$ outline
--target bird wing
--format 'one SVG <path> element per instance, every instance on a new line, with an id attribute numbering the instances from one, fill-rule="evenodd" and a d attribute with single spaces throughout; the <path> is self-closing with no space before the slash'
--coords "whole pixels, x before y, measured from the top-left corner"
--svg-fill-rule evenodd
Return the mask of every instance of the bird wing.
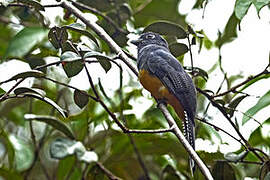
<path id="1" fill-rule="evenodd" d="M 149 71 L 160 79 L 163 84 L 167 87 L 170 92 L 176 96 L 176 97 L 180 102 L 187 114 L 192 121 L 193 125 L 195 125 L 194 120 L 194 118 L 196 110 L 196 92 L 192 80 L 189 76 L 184 70 L 180 63 L 179 63 L 177 59 L 168 52 L 162 49 L 160 49 L 151 53 L 147 61 L 147 65 L 149 69 Z"/>

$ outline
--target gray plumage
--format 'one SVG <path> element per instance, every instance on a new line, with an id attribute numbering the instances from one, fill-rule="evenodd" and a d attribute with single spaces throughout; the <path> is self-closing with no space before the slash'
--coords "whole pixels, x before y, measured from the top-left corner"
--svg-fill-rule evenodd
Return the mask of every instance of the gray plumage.
<path id="1" fill-rule="evenodd" d="M 157 33 L 149 32 L 142 34 L 138 40 L 131 42 L 138 47 L 138 53 L 137 66 L 139 70 L 145 69 L 152 75 L 156 77 L 161 80 L 162 84 L 178 99 L 183 108 L 185 112 L 185 119 L 183 119 L 184 131 L 185 136 L 188 141 L 193 148 L 195 148 L 195 122 L 194 120 L 196 112 L 196 92 L 195 87 L 190 76 L 186 73 L 181 65 L 177 59 L 170 53 L 167 42 Z M 195 165 L 193 159 L 190 159 L 190 166 L 194 172 Z"/>

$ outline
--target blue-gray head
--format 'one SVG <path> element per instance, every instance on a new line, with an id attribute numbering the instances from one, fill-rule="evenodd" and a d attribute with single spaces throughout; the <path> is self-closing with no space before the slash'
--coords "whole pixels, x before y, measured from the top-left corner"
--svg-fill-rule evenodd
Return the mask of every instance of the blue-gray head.
<path id="1" fill-rule="evenodd" d="M 141 34 L 139 38 L 139 39 L 131 41 L 131 43 L 135 45 L 140 49 L 145 46 L 152 44 L 162 46 L 168 48 L 168 44 L 164 38 L 160 35 L 156 33 L 152 32 L 147 32 L 142 34 Z"/>

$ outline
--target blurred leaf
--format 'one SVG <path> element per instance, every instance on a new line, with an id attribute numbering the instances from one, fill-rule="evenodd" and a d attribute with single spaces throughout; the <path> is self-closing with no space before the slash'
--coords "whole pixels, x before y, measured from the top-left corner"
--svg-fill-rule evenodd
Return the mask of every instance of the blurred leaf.
<path id="1" fill-rule="evenodd" d="M 42 91 L 44 90 L 34 88 L 22 87 L 18 87 L 20 88 L 16 88 L 14 91 L 15 94 L 18 95 L 26 93 L 34 93 L 44 97 L 46 94 L 46 92 Z"/>
<path id="2" fill-rule="evenodd" d="M 58 164 L 58 168 L 56 176 L 57 178 L 55 179 L 60 180 L 65 180 L 69 178 L 71 178 L 67 176 L 69 175 L 71 170 L 73 170 L 74 164 L 75 166 L 76 158 L 75 156 L 68 156 L 65 158 L 60 160 Z"/>
<path id="3" fill-rule="evenodd" d="M 68 34 L 65 28 L 61 28 L 54 26 L 56 27 L 51 28 L 49 31 L 48 35 L 48 39 L 51 43 L 56 49 L 62 48 L 62 44 L 66 42 L 68 38 Z"/>
<path id="4" fill-rule="evenodd" d="M 141 27 L 145 27 L 151 23 L 157 21 L 163 20 L 164 21 L 170 21 L 180 25 L 184 27 L 186 26 L 185 17 L 185 15 L 183 15 L 179 14 L 178 5 L 179 7 L 179 0 L 154 0 L 150 1 L 132 0 L 130 2 L 132 9 L 133 7 L 134 15 L 134 22 L 135 28 Z M 166 9 L 165 7 L 164 5 L 166 5 Z"/>
<path id="5" fill-rule="evenodd" d="M 236 17 L 240 20 L 242 20 L 242 19 L 246 14 L 248 10 L 251 5 L 253 0 L 237 0 L 235 4 L 235 9 L 234 9 Z"/>
<path id="6" fill-rule="evenodd" d="M 229 107 L 228 112 L 229 116 L 232 117 L 233 117 L 236 107 L 240 104 L 240 102 L 248 96 L 249 95 L 244 95 L 240 96 L 236 98 L 231 102 L 230 103 L 228 106 Z"/>
<path id="7" fill-rule="evenodd" d="M 145 28 L 143 32 L 149 32 L 149 31 L 158 33 L 162 35 L 176 36 L 178 38 L 183 39 L 187 37 L 187 33 L 186 32 L 180 25 L 172 23 L 173 22 L 164 21 L 161 21 L 153 23 L 146 27 Z"/>
<path id="8" fill-rule="evenodd" d="M 90 32 L 86 30 L 86 26 L 80 23 L 75 23 L 61 27 L 64 28 L 80 33 L 88 37 L 94 42 L 97 47 L 99 47 L 99 45 L 96 39 Z"/>
<path id="9" fill-rule="evenodd" d="M 250 7 L 252 3 L 255 7 L 257 11 L 258 16 L 260 11 L 264 6 L 269 5 L 270 1 L 270 0 L 237 0 L 235 5 L 235 9 L 234 9 L 236 16 L 239 20 L 242 20 L 243 18 L 247 13 L 249 8 L 250 8 Z"/>
<path id="10" fill-rule="evenodd" d="M 11 30 L 10 27 L 3 23 L 1 23 L 0 26 L 1 33 L 0 34 L 0 47 L 1 51 L 0 52 L 0 62 L 4 61 L 4 58 L 2 58 L 4 55 L 8 46 L 10 40 L 12 39 L 13 35 Z M 2 7 L 2 11 L 1 10 L 0 8 L 0 13 L 2 16 L 1 12 L 5 11 L 9 9 L 7 8 Z"/>
<path id="11" fill-rule="evenodd" d="M 261 97 L 258 101 L 255 106 L 251 107 L 248 111 L 245 112 L 242 120 L 242 125 L 246 123 L 247 121 L 251 119 L 251 117 L 255 115 L 257 112 L 266 107 L 269 105 L 270 105 L 270 91 L 269 91 Z"/>
<path id="12" fill-rule="evenodd" d="M 44 73 L 45 75 L 47 71 L 47 67 L 41 68 L 38 67 L 42 66 L 47 64 L 46 63 L 41 54 L 43 53 L 41 53 L 37 55 L 32 55 L 32 54 L 26 57 L 25 56 L 26 62 L 27 63 L 30 65 L 31 69 L 32 69 L 39 68 L 39 72 L 40 71 Z M 44 50 L 44 54 L 46 53 Z"/>
<path id="13" fill-rule="evenodd" d="M 30 97 L 38 99 L 52 106 L 65 118 L 68 116 L 66 111 L 64 110 L 53 101 L 50 99 L 46 97 L 43 97 L 37 94 L 29 93 L 25 93 L 24 96 L 26 97 Z"/>
<path id="14" fill-rule="evenodd" d="M 1 87 L 0 90 L 0 97 L 5 93 L 6 93 Z M 0 82 L 0 84 L 1 84 L 1 83 Z"/>
<path id="15" fill-rule="evenodd" d="M 188 53 L 188 48 L 185 44 L 181 43 L 173 43 L 169 45 L 170 52 L 176 57 L 178 57 L 185 54 L 187 51 Z"/>
<path id="16" fill-rule="evenodd" d="M 84 57 L 84 59 L 93 57 L 97 58 L 99 62 L 105 71 L 107 73 L 111 68 L 111 61 L 110 63 L 111 58 L 105 55 L 95 51 L 90 51 L 92 52 L 88 52 L 84 55 L 83 59 Z"/>
<path id="17" fill-rule="evenodd" d="M 69 51 L 76 53 L 77 51 L 77 50 L 74 46 L 74 44 L 70 41 L 68 40 L 62 44 L 62 51 L 63 53 Z"/>
<path id="18" fill-rule="evenodd" d="M 86 94 L 81 92 L 82 91 L 75 90 L 74 93 L 74 101 L 76 104 L 77 105 L 81 108 L 82 108 L 88 104 L 89 98 Z"/>
<path id="19" fill-rule="evenodd" d="M 0 177 L 5 178 L 6 180 L 10 179 L 15 180 L 21 180 L 25 179 L 17 172 L 12 170 L 9 170 L 3 167 L 1 167 L 0 170 Z"/>
<path id="20" fill-rule="evenodd" d="M 4 83 L 6 83 L 10 81 L 15 80 L 22 78 L 26 78 L 31 77 L 41 78 L 46 76 L 43 72 L 35 70 L 30 70 L 32 71 L 28 71 L 21 73 L 18 74 L 5 81 L 1 82 L 0 81 L 0 85 Z"/>
<path id="21" fill-rule="evenodd" d="M 7 49 L 4 56 L 4 59 L 8 57 L 17 57 L 21 58 L 29 52 L 32 48 L 43 40 L 46 36 L 48 32 L 49 31 L 45 29 L 40 27 L 25 27 L 25 28 L 16 34 L 10 41 Z"/>
<path id="22" fill-rule="evenodd" d="M 269 180 L 270 165 L 270 161 L 269 160 L 265 162 L 264 163 L 262 167 L 261 166 L 259 178 L 261 180 Z M 268 178 L 269 179 L 266 178 L 267 176 Z"/>
<path id="23" fill-rule="evenodd" d="M 25 114 L 24 117 L 27 120 L 35 120 L 46 123 L 46 124 L 50 125 L 56 129 L 63 133 L 68 137 L 72 139 L 75 139 L 74 135 L 72 131 L 65 123 L 58 119 L 52 116 L 35 115 L 33 114 Z"/>
<path id="24" fill-rule="evenodd" d="M 102 12 L 104 12 L 112 10 L 114 7 L 113 3 L 114 4 L 115 3 L 109 2 L 106 0 L 90 0 L 92 1 L 86 0 L 79 0 L 79 2 L 80 2 L 91 7 L 94 7 Z M 117 3 L 119 1 L 115 1 L 116 4 Z"/>
<path id="25" fill-rule="evenodd" d="M 84 66 L 80 56 L 75 53 L 71 51 L 67 51 L 62 54 L 60 58 L 61 59 L 63 68 L 67 76 L 70 78 L 80 73 L 82 70 Z"/>
<path id="26" fill-rule="evenodd" d="M 213 178 L 219 180 L 236 180 L 235 174 L 233 169 L 229 163 L 225 161 L 217 161 L 214 165 L 212 172 Z"/>
<path id="27" fill-rule="evenodd" d="M 77 141 L 73 141 L 65 138 L 57 138 L 51 143 L 50 148 L 50 154 L 52 158 L 58 159 L 62 159 L 66 157 L 74 154 L 77 156 L 78 160 L 83 161 L 89 163 L 93 162 L 98 160 L 98 157 L 96 153 L 92 151 L 87 151 L 86 149 L 81 142 Z"/>
<path id="28" fill-rule="evenodd" d="M 33 148 L 28 144 L 26 142 L 19 138 L 14 136 L 15 135 L 11 135 L 10 134 L 9 139 L 13 146 L 15 151 L 15 166 L 17 171 L 23 171 L 29 168 L 33 162 L 34 160 L 34 155 Z"/>
<path id="29" fill-rule="evenodd" d="M 18 0 L 18 2 L 19 2 L 26 5 L 33 7 L 34 7 L 35 10 L 40 11 L 45 11 L 44 7 L 39 3 L 35 1 L 29 0 Z"/>
<path id="30" fill-rule="evenodd" d="M 264 178 L 264 180 L 270 180 L 270 172 L 268 172 Z"/>
<path id="31" fill-rule="evenodd" d="M 250 144 L 254 147 L 262 145 L 265 146 L 263 145 L 267 146 L 270 146 L 270 138 L 268 137 L 263 137 L 261 130 L 261 126 L 258 126 L 251 134 L 248 141 L 250 142 Z M 270 124 L 270 117 L 264 121 L 263 124 L 263 125 L 266 124 Z"/>
<path id="32" fill-rule="evenodd" d="M 247 155 L 249 152 L 250 151 L 244 151 L 239 154 L 234 153 L 230 152 L 224 155 L 224 158 L 229 161 L 237 163 L 239 160 L 243 160 Z"/>
<path id="33" fill-rule="evenodd" d="M 219 36 L 216 42 L 215 41 L 215 45 L 219 48 L 226 43 L 233 41 L 237 36 L 237 26 L 240 22 L 240 20 L 236 18 L 235 14 L 233 13 L 230 17 L 225 27 L 225 29 L 223 33 L 219 33 Z"/>
<path id="34" fill-rule="evenodd" d="M 181 178 L 179 176 L 177 172 L 171 165 L 167 165 L 163 170 L 161 175 L 161 179 L 164 180 L 181 180 Z"/>
<path id="35" fill-rule="evenodd" d="M 270 1 L 270 0 L 252 0 L 252 2 L 254 5 L 257 11 L 258 16 L 260 11 L 264 6 L 269 5 Z"/>
<path id="36" fill-rule="evenodd" d="M 8 133 L 3 130 L 1 130 L 0 135 L 1 141 L 4 145 L 8 156 L 9 169 L 13 169 L 14 167 L 15 151 L 14 147 L 8 136 Z M 3 175 L 1 171 L 0 173 L 0 176 Z M 5 177 L 4 175 L 3 177 Z"/>
<path id="37" fill-rule="evenodd" d="M 132 14 L 131 9 L 127 3 L 122 4 L 119 8 L 117 13 L 122 23 L 120 24 L 125 24 L 128 19 L 130 18 L 131 14 Z"/>

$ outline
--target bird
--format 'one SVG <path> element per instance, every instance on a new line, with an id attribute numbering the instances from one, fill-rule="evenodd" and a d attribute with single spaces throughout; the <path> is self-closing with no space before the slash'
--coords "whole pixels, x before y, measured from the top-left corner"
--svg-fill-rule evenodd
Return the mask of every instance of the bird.
<path id="1" fill-rule="evenodd" d="M 145 89 L 149 91 L 154 98 L 159 102 L 163 102 L 172 106 L 178 117 L 182 120 L 183 124 L 184 133 L 185 137 L 191 146 L 195 149 L 195 120 L 197 102 L 196 95 L 196 91 L 195 86 L 191 78 L 180 63 L 171 53 L 167 42 L 160 34 L 152 32 L 148 32 L 141 34 L 139 38 L 130 42 L 135 45 L 136 45 L 138 50 L 137 61 L 137 66 L 139 73 L 138 77 L 140 82 Z M 195 170 L 195 163 L 191 156 L 189 159 L 189 165 L 191 170 L 192 176 Z"/>

